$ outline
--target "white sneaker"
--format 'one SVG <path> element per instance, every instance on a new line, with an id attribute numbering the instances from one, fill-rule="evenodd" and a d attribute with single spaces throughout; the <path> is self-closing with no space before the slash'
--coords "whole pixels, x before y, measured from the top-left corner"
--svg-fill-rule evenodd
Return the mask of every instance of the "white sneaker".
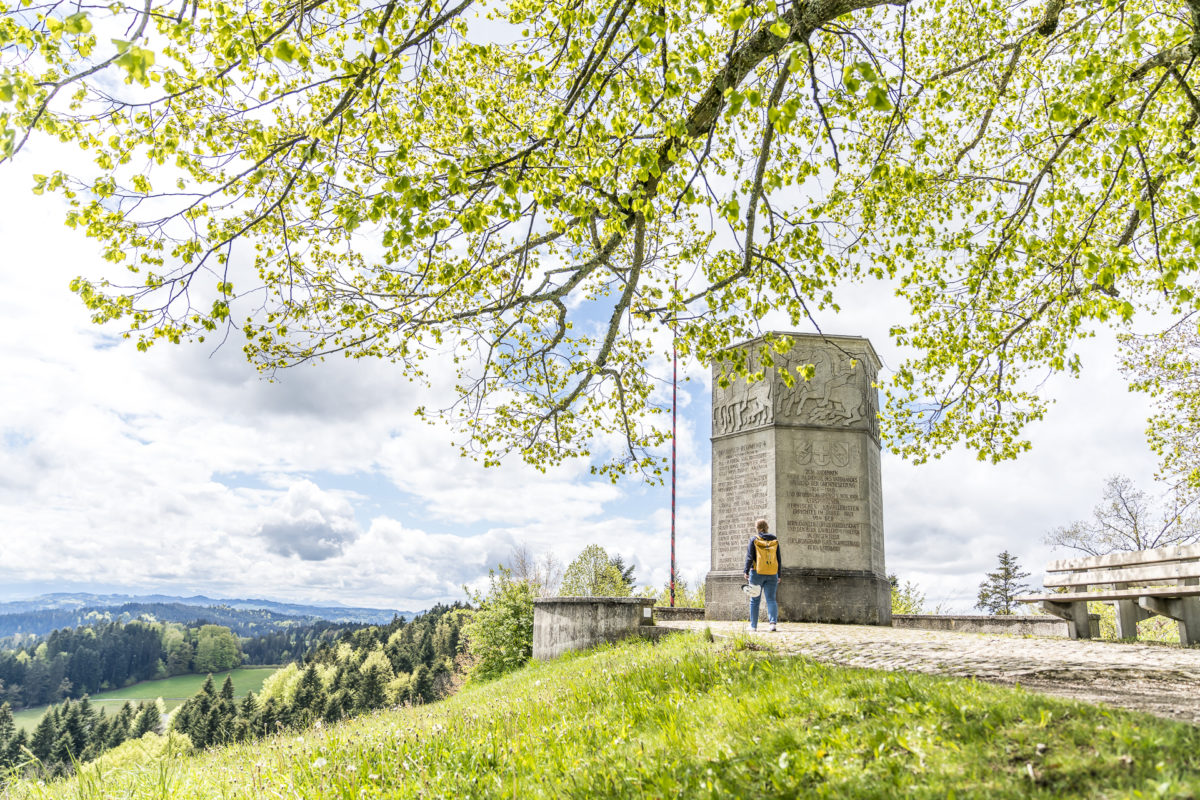
<path id="1" fill-rule="evenodd" d="M 752 633 L 757 631 L 756 627 L 749 625 L 746 626 L 746 631 Z"/>
<path id="2" fill-rule="evenodd" d="M 772 632 L 776 632 L 777 628 L 775 623 L 771 623 L 769 627 L 769 631 Z"/>

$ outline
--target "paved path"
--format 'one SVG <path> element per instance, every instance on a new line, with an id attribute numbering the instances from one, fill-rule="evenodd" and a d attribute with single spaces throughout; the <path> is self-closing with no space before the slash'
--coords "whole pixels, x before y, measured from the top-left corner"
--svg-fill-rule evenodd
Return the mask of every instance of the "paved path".
<path id="1" fill-rule="evenodd" d="M 1158 645 L 902 629 L 869 626 L 781 623 L 777 633 L 768 633 L 764 624 L 754 638 L 782 652 L 805 655 L 821 662 L 847 666 L 970 677 L 1008 685 L 1017 683 L 1035 691 L 1150 712 L 1165 717 L 1200 724 L 1200 650 Z M 676 621 L 659 623 L 665 626 L 702 630 L 709 626 L 717 636 L 744 633 L 745 622 Z"/>

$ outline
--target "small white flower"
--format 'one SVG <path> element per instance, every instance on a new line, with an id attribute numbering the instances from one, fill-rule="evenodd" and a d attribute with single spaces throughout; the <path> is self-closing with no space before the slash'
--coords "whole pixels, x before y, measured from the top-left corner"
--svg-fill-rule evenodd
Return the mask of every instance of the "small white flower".
<path id="1" fill-rule="evenodd" d="M 327 762 L 327 758 L 322 757 L 315 759 L 312 763 L 312 767 L 316 769 L 320 769 L 326 766 Z"/>

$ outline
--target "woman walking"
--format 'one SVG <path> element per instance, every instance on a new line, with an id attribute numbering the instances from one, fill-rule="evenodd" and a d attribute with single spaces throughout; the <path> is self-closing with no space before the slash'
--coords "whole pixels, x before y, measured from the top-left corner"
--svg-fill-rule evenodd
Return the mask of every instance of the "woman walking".
<path id="1" fill-rule="evenodd" d="M 767 519 L 758 519 L 755 524 L 756 532 L 748 544 L 744 573 L 749 585 L 753 587 L 759 587 L 761 591 L 751 591 L 749 625 L 747 630 L 756 631 L 761 600 L 765 597 L 767 604 L 767 613 L 770 631 L 775 632 L 778 620 L 777 588 L 779 584 L 782 565 L 777 537 L 769 533 Z"/>

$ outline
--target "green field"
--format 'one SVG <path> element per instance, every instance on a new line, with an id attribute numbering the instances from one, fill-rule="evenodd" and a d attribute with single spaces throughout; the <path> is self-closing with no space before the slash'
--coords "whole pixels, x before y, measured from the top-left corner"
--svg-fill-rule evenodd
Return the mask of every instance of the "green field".
<path id="1" fill-rule="evenodd" d="M 173 710 L 197 692 L 203 684 L 207 675 L 180 675 L 164 679 L 146 681 L 115 690 L 101 692 L 91 696 L 91 703 L 98 710 L 103 707 L 110 715 L 118 711 L 127 700 L 136 704 L 141 701 L 163 698 L 167 711 Z M 249 667 L 213 674 L 214 681 L 219 689 L 227 676 L 232 676 L 236 697 L 242 697 L 251 692 L 259 692 L 266 678 L 279 668 L 273 667 Z M 13 712 L 14 721 L 17 728 L 24 728 L 31 733 L 47 710 L 47 705 Z"/>
<path id="2" fill-rule="evenodd" d="M 762 652 L 750 641 L 713 642 L 689 633 L 669 637 L 656 644 L 637 640 L 530 666 L 490 684 L 470 685 L 444 702 L 371 714 L 351 721 L 189 755 L 161 750 L 156 758 L 110 765 L 98 762 L 67 781 L 19 781 L 0 791 L 7 800 L 105 800 L 111 798 L 222 800 L 299 797 L 311 800 L 454 797 L 463 800 L 595 800 L 635 798 L 813 798 L 1005 800 L 1200 796 L 1200 727 L 964 679 L 826 666 L 805 659 Z"/>

